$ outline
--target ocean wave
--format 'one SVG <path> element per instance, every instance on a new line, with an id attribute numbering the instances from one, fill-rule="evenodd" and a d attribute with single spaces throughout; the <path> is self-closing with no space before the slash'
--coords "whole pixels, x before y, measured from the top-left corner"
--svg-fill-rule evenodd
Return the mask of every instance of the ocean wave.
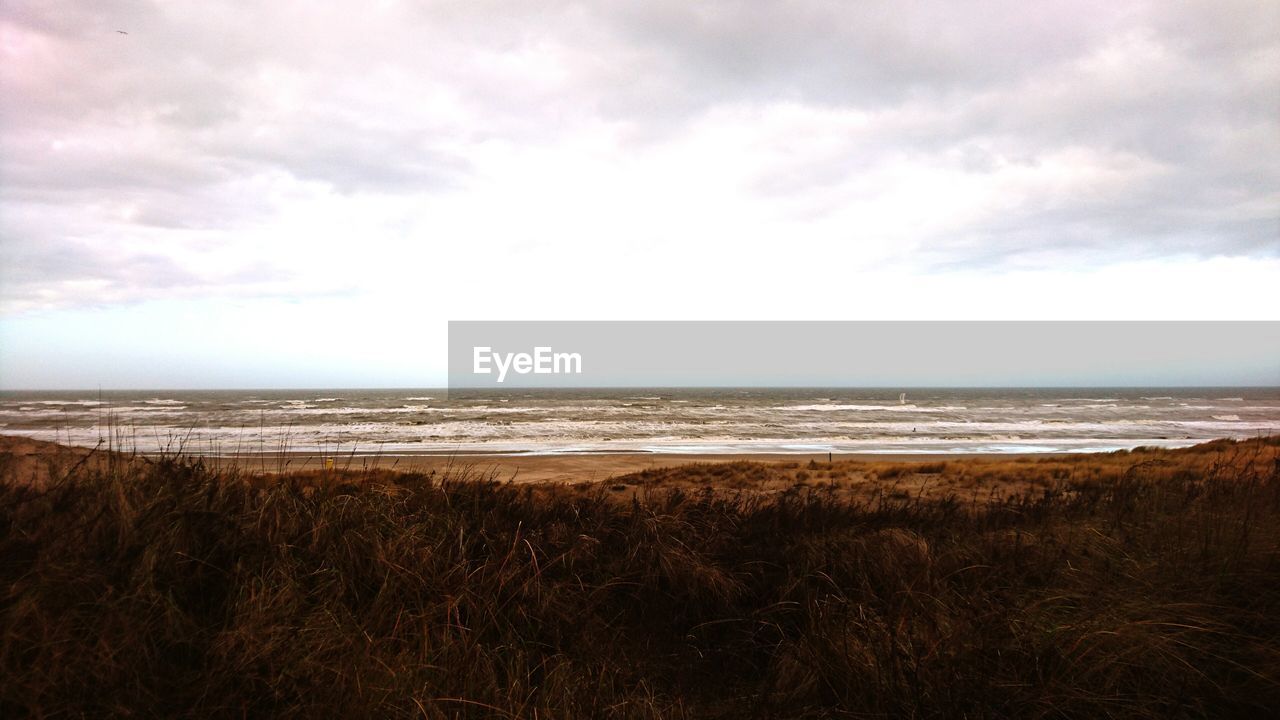
<path id="1" fill-rule="evenodd" d="M 307 405 L 298 405 L 282 406 L 277 409 L 282 410 L 291 415 L 371 415 L 427 412 L 434 409 L 422 406 L 408 406 L 364 408 L 347 406 L 337 407 L 306 404 Z"/>
<path id="2" fill-rule="evenodd" d="M 187 405 L 138 405 L 136 406 L 126 405 L 120 406 L 110 406 L 102 408 L 102 411 L 108 413 L 133 413 L 156 414 L 177 414 L 186 409 Z"/>
<path id="3" fill-rule="evenodd" d="M 802 405 L 781 406 L 776 409 L 809 412 L 861 411 L 893 411 L 902 412 L 919 410 L 914 404 L 900 405 L 874 405 L 852 404 L 806 404 Z"/>
<path id="4" fill-rule="evenodd" d="M 837 451 L 946 451 L 952 447 L 1008 446 L 1064 448 L 1186 443 L 1224 437 L 1247 437 L 1280 430 L 1280 396 L 1273 391 L 1240 391 L 1247 403 L 1228 398 L 1216 401 L 1184 395 L 1113 398 L 1061 398 L 1060 391 L 1033 393 L 922 393 L 912 402 L 897 404 L 897 394 L 846 392 L 829 398 L 795 391 L 679 391 L 670 396 L 634 396 L 622 391 L 593 394 L 510 393 L 470 399 L 331 389 L 344 396 L 310 397 L 329 393 L 321 390 L 262 393 L 190 394 L 162 391 L 104 395 L 101 401 L 71 394 L 11 394 L 0 405 L 0 421 L 8 432 L 62 434 L 92 445 L 107 425 L 135 429 L 139 445 L 156 442 L 152 436 L 190 438 L 192 448 L 288 445 L 297 449 L 351 445 L 413 448 L 415 452 L 460 449 L 540 448 L 549 454 L 587 448 L 638 451 L 643 447 L 733 447 L 736 452 L 768 447 L 770 452 L 831 445 Z"/>
<path id="5" fill-rule="evenodd" d="M 22 406 L 15 411 L 0 411 L 0 416 L 10 415 L 20 420 L 30 420 L 36 418 L 79 419 L 109 418 L 113 416 L 130 415 L 155 416 L 184 414 L 187 406 L 125 406 L 91 407 L 76 412 L 56 407 L 44 407 Z"/>
<path id="6" fill-rule="evenodd" d="M 838 411 L 859 412 L 897 412 L 920 413 L 943 412 L 959 412 L 969 409 L 965 406 L 919 406 L 912 404 L 890 405 L 842 404 L 803 404 L 799 405 L 781 406 L 773 409 L 807 412 L 834 412 Z"/>
<path id="7" fill-rule="evenodd" d="M 1046 438 L 1021 436 L 1014 434 L 943 437 L 882 436 L 857 438 L 829 435 L 802 438 L 774 435 L 745 438 L 731 435 L 685 436 L 675 433 L 656 434 L 648 437 L 580 437 L 550 434 L 538 437 L 461 435 L 387 436 L 366 433 L 378 430 L 375 425 L 274 428 L 250 432 L 242 428 L 214 428 L 180 432 L 158 437 L 140 433 L 127 439 L 130 448 L 134 442 L 139 452 L 154 452 L 167 447 L 171 452 L 176 442 L 187 453 L 227 457 L 250 455 L 263 447 L 273 451 L 283 446 L 287 451 L 363 454 L 469 452 L 493 453 L 570 454 L 577 452 L 649 452 L 661 454 L 740 452 L 796 453 L 810 452 L 902 453 L 1065 452 L 1103 451 L 1147 445 L 1173 447 L 1194 444 L 1195 439 L 1158 436 L 1139 436 L 1120 438 Z M 99 443 L 101 434 L 94 428 L 38 429 L 6 428 L 6 432 L 89 447 Z"/>
<path id="8" fill-rule="evenodd" d="M 1184 428 L 1218 431 L 1227 431 L 1253 433 L 1265 431 L 1270 432 L 1280 430 L 1280 421 L 1276 420 L 1262 421 L 1238 421 L 1218 419 L 1207 421 L 1200 420 L 1180 421 L 1173 421 L 1169 424 Z"/>
<path id="9" fill-rule="evenodd" d="M 55 406 L 68 405 L 91 406 L 96 406 L 106 404 L 102 401 L 94 400 L 37 400 L 24 402 L 24 404 L 33 404 Z"/>

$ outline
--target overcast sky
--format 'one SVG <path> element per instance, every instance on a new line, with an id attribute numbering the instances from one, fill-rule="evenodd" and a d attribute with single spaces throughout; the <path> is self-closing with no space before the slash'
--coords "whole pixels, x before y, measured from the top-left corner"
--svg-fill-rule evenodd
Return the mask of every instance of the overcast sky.
<path id="1" fill-rule="evenodd" d="M 1280 2 L 687 2 L 367 2 L 363 4 L 4 0 L 0 19 L 0 387 L 419 386 L 445 382 L 445 321 L 452 319 L 1227 319 L 1276 319 L 1280 266 Z"/>

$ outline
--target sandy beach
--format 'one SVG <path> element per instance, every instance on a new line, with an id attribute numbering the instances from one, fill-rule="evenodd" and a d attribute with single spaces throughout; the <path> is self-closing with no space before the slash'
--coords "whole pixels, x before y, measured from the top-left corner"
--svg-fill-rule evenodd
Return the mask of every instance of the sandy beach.
<path id="1" fill-rule="evenodd" d="M 548 482 L 575 483 L 600 481 L 637 472 L 695 464 L 749 462 L 795 467 L 811 464 L 840 463 L 928 463 L 981 459 L 1006 461 L 1068 454 L 1034 453 L 842 453 L 831 454 L 729 453 L 688 454 L 634 453 L 525 454 L 450 453 L 391 454 L 323 454 L 304 452 L 271 453 L 267 452 L 216 456 L 192 455 L 214 468 L 232 468 L 265 473 L 302 472 L 327 469 L 457 472 L 516 482 Z M 11 435 L 0 435 L 0 455 L 8 458 L 13 470 L 28 475 L 52 464 L 62 464 L 90 454 L 90 449 L 72 447 Z"/>
<path id="2" fill-rule="evenodd" d="M 243 454 L 237 457 L 209 457 L 204 460 L 215 466 L 233 465 L 245 469 L 269 472 L 294 472 L 323 469 L 332 461 L 334 469 L 353 470 L 377 469 L 407 471 L 443 472 L 447 470 L 465 470 L 469 473 L 517 482 L 594 482 L 643 471 L 697 464 L 748 462 L 796 467 L 816 463 L 929 463 L 980 459 L 1007 460 L 1068 455 L 1044 453 L 995 454 L 985 453 L 865 453 L 825 454 L 735 453 L 693 454 L 628 453 L 555 454 L 540 455 L 463 453 L 458 454 L 370 455 L 321 455 L 312 453 Z"/>

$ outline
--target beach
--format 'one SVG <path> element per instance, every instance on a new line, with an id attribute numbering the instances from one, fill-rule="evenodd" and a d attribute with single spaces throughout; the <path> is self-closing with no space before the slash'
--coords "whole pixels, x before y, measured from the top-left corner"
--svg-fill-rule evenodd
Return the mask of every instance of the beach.
<path id="1" fill-rule="evenodd" d="M 531 472 L 561 466 L 577 470 L 644 466 L 648 455 L 669 456 L 672 463 L 703 457 L 864 455 L 946 455 L 1093 452 L 1146 446 L 1179 447 L 1219 438 L 1243 439 L 1280 432 L 1280 390 L 1273 388 L 970 388 L 966 389 L 804 388 L 651 388 L 450 392 L 442 389 L 327 389 L 297 390 L 0 392 L 0 433 L 84 447 L 104 446 L 143 453 L 179 452 L 207 457 L 236 458 L 288 455 L 292 465 L 323 457 L 437 465 L 436 456 L 492 456 L 504 466 Z M 526 456 L 609 456 L 610 460 L 523 460 Z"/>
<path id="2" fill-rule="evenodd" d="M 748 461 L 782 466 L 821 463 L 937 462 L 967 458 L 1009 459 L 1106 452 L 1144 447 L 1178 448 L 1220 438 L 1244 439 L 1280 433 L 1280 391 L 1275 388 L 1002 388 L 946 389 L 720 388 L 613 389 L 609 390 L 531 390 L 451 392 L 442 389 L 39 392 L 0 392 L 0 434 L 30 440 L 152 458 L 176 454 L 199 458 L 211 466 L 274 474 L 320 470 L 453 472 L 517 482 L 589 482 L 652 469 L 693 464 Z"/>
<path id="3" fill-rule="evenodd" d="M 601 481 L 631 473 L 696 464 L 747 462 L 795 468 L 812 464 L 931 463 L 969 459 L 1002 460 L 1026 459 L 1063 455 L 1046 453 L 945 453 L 807 453 L 727 453 L 703 454 L 611 453 L 535 454 L 469 453 L 372 454 L 358 453 L 269 452 L 263 453 L 243 452 L 236 455 L 203 455 L 197 452 L 186 456 L 215 468 L 238 469 L 252 473 L 280 474 L 330 470 L 358 472 L 372 470 L 457 474 L 515 482 L 581 483 Z M 20 474 L 44 476 L 44 468 L 51 464 L 65 464 L 93 454 L 92 448 L 70 446 L 14 435 L 0 435 L 0 455 L 8 456 Z M 136 457 L 156 459 L 160 454 L 142 453 Z"/>
<path id="4" fill-rule="evenodd" d="M 52 481 L 86 470 L 109 474 L 173 463 L 198 466 L 222 476 L 259 478 L 265 481 L 329 481 L 376 483 L 392 478 L 414 476 L 436 481 L 461 481 L 518 485 L 554 493 L 566 488 L 586 491 L 602 487 L 624 499 L 655 492 L 683 491 L 777 495 L 816 487 L 842 500 L 872 501 L 886 494 L 928 499 L 960 498 L 981 503 L 1060 488 L 1064 482 L 1085 477 L 1091 482 L 1113 482 L 1136 463 L 1183 464 L 1205 471 L 1206 449 L 1235 442 L 1224 439 L 1182 449 L 1146 448 L 1089 453 L 850 453 L 838 454 L 748 453 L 681 454 L 633 453 L 505 454 L 500 453 L 334 454 L 295 452 L 217 455 L 122 452 L 39 441 L 20 436 L 0 435 L 0 476 L 32 487 L 48 487 Z"/>

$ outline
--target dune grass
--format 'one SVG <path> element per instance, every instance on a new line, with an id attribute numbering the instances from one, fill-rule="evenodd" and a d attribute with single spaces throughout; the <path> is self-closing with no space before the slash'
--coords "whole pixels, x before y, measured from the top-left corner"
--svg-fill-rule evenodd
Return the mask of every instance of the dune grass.
<path id="1" fill-rule="evenodd" d="M 1280 702 L 1280 440 L 1266 438 L 1191 448 L 1036 462 L 877 469 L 885 484 L 913 475 L 979 474 L 1021 491 L 973 499 L 962 492 L 850 494 L 828 468 L 791 468 L 808 474 L 784 492 L 761 493 L 712 480 L 761 472 L 745 464 L 680 468 L 694 483 L 668 487 L 671 476 L 632 477 L 630 495 L 616 492 L 617 481 L 575 487 L 515 485 L 467 473 L 320 472 L 266 478 L 176 457 L 143 462 L 83 463 L 45 488 L 12 481 L 0 485 L 0 717 L 174 716 L 634 718 L 725 717 L 1261 717 Z"/>

